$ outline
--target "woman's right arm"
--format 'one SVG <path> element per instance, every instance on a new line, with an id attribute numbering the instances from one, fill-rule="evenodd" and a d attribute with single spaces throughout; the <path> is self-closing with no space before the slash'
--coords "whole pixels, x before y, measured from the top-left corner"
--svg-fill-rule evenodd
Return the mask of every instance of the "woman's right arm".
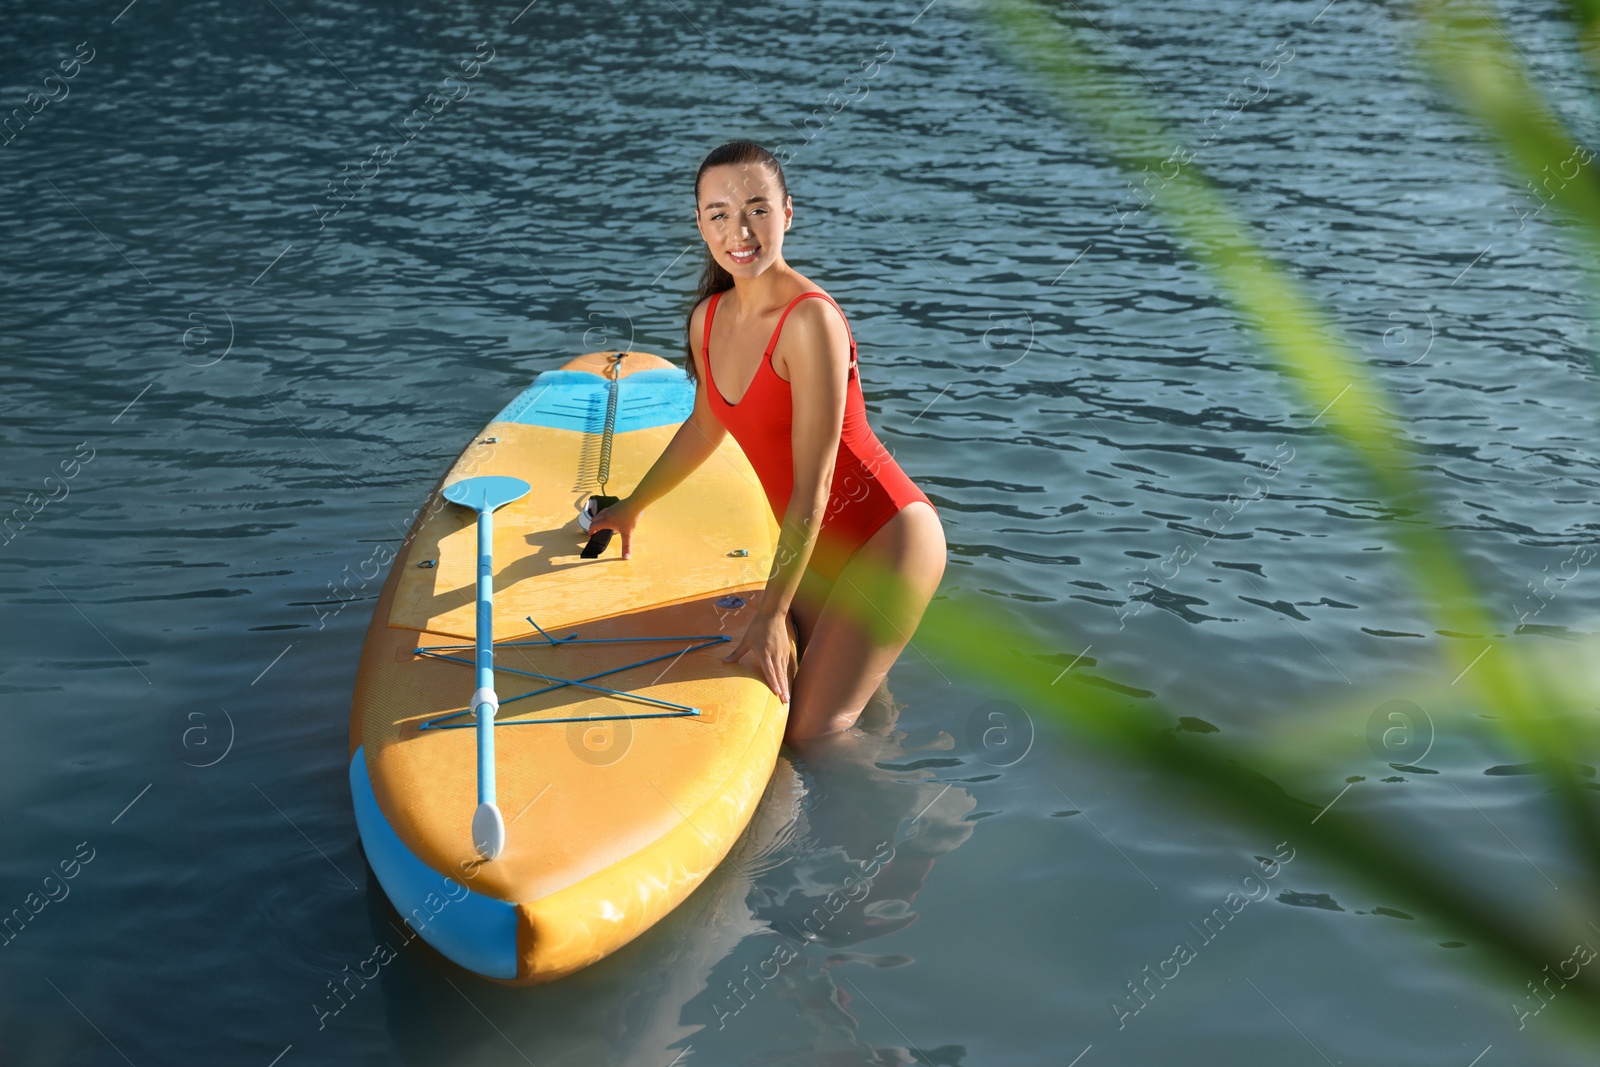
<path id="1" fill-rule="evenodd" d="M 706 305 L 703 301 L 691 316 L 689 331 L 697 371 L 695 401 L 691 414 L 681 425 L 668 445 L 631 493 L 617 504 L 603 510 L 591 521 L 590 530 L 606 528 L 616 530 L 622 537 L 621 557 L 625 559 L 631 555 L 631 534 L 640 512 L 677 486 L 717 450 L 727 432 L 710 410 L 706 394 L 707 382 L 704 370 L 704 357 L 700 343 Z"/>

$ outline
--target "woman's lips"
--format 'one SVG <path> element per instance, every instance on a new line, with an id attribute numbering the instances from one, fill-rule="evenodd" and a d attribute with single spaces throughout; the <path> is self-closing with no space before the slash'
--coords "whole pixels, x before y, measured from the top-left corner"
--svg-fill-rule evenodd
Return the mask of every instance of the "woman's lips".
<path id="1" fill-rule="evenodd" d="M 753 246 L 746 249 L 730 249 L 728 255 L 736 264 L 747 265 L 754 262 L 759 252 L 759 246 Z"/>

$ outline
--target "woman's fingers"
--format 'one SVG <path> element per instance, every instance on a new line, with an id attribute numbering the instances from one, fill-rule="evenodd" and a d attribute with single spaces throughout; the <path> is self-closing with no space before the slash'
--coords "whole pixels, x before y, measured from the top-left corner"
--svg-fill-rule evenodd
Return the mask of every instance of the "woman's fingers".
<path id="1" fill-rule="evenodd" d="M 755 652 L 758 671 L 764 682 L 785 704 L 790 701 L 789 682 L 790 664 L 786 648 L 771 649 L 761 645 L 752 645 L 749 640 L 750 632 L 747 628 L 744 636 L 733 650 L 723 658 L 725 663 L 737 663 L 746 652 Z"/>
<path id="2" fill-rule="evenodd" d="M 590 521 L 590 534 L 606 528 L 615 531 L 621 535 L 621 558 L 626 559 L 631 557 L 631 537 L 634 523 L 620 521 L 612 517 L 612 508 L 605 508 L 598 512 Z"/>
<path id="3" fill-rule="evenodd" d="M 789 698 L 787 687 L 787 673 L 784 662 L 779 656 L 769 655 L 763 657 L 764 671 L 770 688 L 787 704 Z"/>

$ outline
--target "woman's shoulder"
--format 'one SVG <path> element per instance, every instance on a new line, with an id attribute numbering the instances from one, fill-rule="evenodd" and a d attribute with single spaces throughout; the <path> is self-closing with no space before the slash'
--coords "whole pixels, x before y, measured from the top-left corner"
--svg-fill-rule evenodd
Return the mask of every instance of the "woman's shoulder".
<path id="1" fill-rule="evenodd" d="M 826 298 L 821 302 L 832 303 L 837 303 L 832 295 L 821 285 L 803 275 L 797 275 L 792 279 L 793 285 L 787 302 L 795 312 L 800 308 L 819 302 L 800 298 L 814 295 Z"/>
<path id="2" fill-rule="evenodd" d="M 698 347 L 699 341 L 698 335 L 702 328 L 712 302 L 724 294 L 720 292 L 711 294 L 699 300 L 692 308 L 688 318 L 688 327 Z"/>
<path id="3" fill-rule="evenodd" d="M 786 308 L 787 322 L 795 325 L 807 333 L 819 332 L 824 334 L 843 333 L 847 330 L 845 313 L 833 296 L 819 286 L 812 285 L 796 293 L 790 300 Z"/>
<path id="4" fill-rule="evenodd" d="M 853 366 L 853 336 L 844 314 L 832 297 L 819 287 L 814 287 L 796 294 L 789 303 L 774 350 L 775 364 L 781 362 L 780 374 L 790 370 L 793 358 L 812 359 L 812 353 L 827 353 L 827 360 L 847 369 Z M 792 381 L 793 375 L 791 370 L 786 376 Z M 809 294 L 814 294 L 814 298 L 804 298 Z"/>
<path id="5" fill-rule="evenodd" d="M 690 313 L 692 318 L 702 318 L 714 304 L 719 301 L 725 301 L 734 296 L 734 291 L 731 287 L 726 289 L 716 291 L 701 298 L 692 308 Z"/>

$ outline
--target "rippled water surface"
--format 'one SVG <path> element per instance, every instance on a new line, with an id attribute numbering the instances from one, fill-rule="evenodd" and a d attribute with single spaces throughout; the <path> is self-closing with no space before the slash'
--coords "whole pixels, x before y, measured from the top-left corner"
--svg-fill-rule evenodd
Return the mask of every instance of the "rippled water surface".
<path id="1" fill-rule="evenodd" d="M 1070 1064 L 1402 1063 L 1446 1067 L 1585 1063 L 1536 1018 L 1520 1031 L 1504 990 L 1464 964 L 1476 948 L 1319 868 L 1315 860 L 1173 802 L 1164 782 L 1082 750 L 1033 708 L 1034 744 L 1019 760 L 969 743 L 995 695 L 908 648 L 854 744 L 826 760 L 783 759 L 755 825 L 717 875 L 658 927 L 603 963 L 549 988 L 493 987 L 401 938 L 361 855 L 344 771 L 351 685 L 377 582 L 346 606 L 328 588 L 403 533 L 413 511 L 469 436 L 537 373 L 584 351 L 627 344 L 681 359 L 681 309 L 699 266 L 688 182 L 703 152 L 732 135 L 786 147 L 797 216 L 785 248 L 851 315 L 874 428 L 942 511 L 951 548 L 945 591 L 992 598 L 1061 643 L 1062 665 L 1186 711 L 1190 727 L 1245 739 L 1413 670 L 1446 642 L 1419 610 L 1389 533 L 1409 512 L 1364 496 L 1347 457 L 1265 362 L 1249 333 L 1102 154 L 1000 61 L 971 4 L 709 3 L 138 3 L 7 4 L 0 25 L 0 115 L 76 55 L 77 76 L 0 148 L 0 435 L 6 508 L 25 508 L 0 550 L 5 736 L 0 745 L 0 912 L 21 906 L 65 860 L 78 875 L 0 948 L 0 1056 L 7 1064 Z M 1536 583 L 1595 536 L 1597 397 L 1586 289 L 1564 231 L 1416 73 L 1406 6 L 1374 3 L 1095 3 L 1066 5 L 1064 22 L 1161 105 L 1263 241 L 1328 307 L 1408 416 L 1408 445 L 1511 635 Z M 1483 741 L 1441 735 L 1422 773 L 1397 773 L 1366 752 L 1306 793 L 1312 812 L 1362 776 L 1338 803 L 1421 819 L 1531 907 L 1556 906 L 1566 874 L 1535 777 L 1483 773 L 1517 760 Z M 1557 4 L 1513 5 L 1510 30 L 1586 138 L 1596 133 Z M 1506 640 L 1553 643 L 1593 628 L 1600 581 L 1580 571 Z M 891 847 L 872 893 L 779 967 L 773 955 L 847 871 Z M 1207 937 L 1199 926 L 1265 857 L 1278 857 L 1277 888 Z M 407 142 L 403 122 L 452 71 L 475 59 L 477 77 Z M 388 941 L 398 958 L 332 1014 L 328 987 Z M 1196 955 L 1146 1002 L 1131 993 L 1180 941 Z M 1234 113 L 1228 100 L 1269 60 L 1266 97 Z M 328 185 L 361 174 L 350 201 L 333 215 Z"/>

